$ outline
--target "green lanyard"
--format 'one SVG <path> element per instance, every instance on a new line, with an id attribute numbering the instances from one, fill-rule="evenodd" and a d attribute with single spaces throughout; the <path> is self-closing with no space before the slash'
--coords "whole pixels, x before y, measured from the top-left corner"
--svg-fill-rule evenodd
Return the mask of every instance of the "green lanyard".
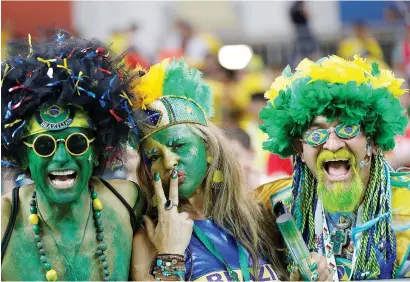
<path id="1" fill-rule="evenodd" d="M 193 228 L 194 232 L 198 238 L 202 243 L 218 260 L 224 264 L 232 281 L 240 281 L 238 276 L 236 272 L 228 265 L 209 238 L 198 226 L 194 225 Z M 241 271 L 243 275 L 244 281 L 250 281 L 250 275 L 249 268 L 247 262 L 248 259 L 243 247 L 236 241 L 237 246 L 239 254 L 239 262 Z"/>

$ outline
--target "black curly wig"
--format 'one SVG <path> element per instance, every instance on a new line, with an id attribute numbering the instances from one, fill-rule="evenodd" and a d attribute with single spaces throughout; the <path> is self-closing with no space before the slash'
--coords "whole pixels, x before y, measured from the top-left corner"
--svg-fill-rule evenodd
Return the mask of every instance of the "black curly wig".
<path id="1" fill-rule="evenodd" d="M 12 42 L 8 43 L 7 59 L 2 62 L 2 79 L 1 94 L 2 116 L 1 120 L 2 132 L 1 144 L 2 150 L 2 167 L 8 167 L 21 168 L 22 140 L 22 134 L 25 124 L 42 105 L 49 106 L 56 104 L 64 107 L 70 104 L 82 107 L 88 115 L 96 128 L 94 134 L 96 139 L 93 145 L 99 156 L 99 167 L 95 169 L 94 173 L 102 172 L 105 166 L 111 163 L 121 161 L 125 151 L 129 130 L 135 131 L 135 122 L 132 118 L 131 111 L 131 96 L 128 92 L 131 83 L 139 74 L 128 69 L 124 64 L 123 55 L 112 61 L 109 50 L 98 40 L 87 40 L 73 37 L 65 31 L 58 31 L 52 40 L 36 44 L 31 42 L 30 35 L 27 42 Z"/>

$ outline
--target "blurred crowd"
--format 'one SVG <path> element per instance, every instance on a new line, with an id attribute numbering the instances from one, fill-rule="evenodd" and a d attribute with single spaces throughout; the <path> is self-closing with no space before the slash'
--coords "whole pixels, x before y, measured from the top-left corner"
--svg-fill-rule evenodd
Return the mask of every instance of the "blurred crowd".
<path id="1" fill-rule="evenodd" d="M 215 112 L 213 122 L 224 130 L 232 141 L 232 147 L 241 163 L 249 181 L 249 189 L 253 189 L 276 178 L 292 174 L 292 160 L 280 158 L 264 150 L 262 145 L 266 137 L 259 128 L 259 112 L 266 103 L 264 93 L 273 81 L 281 72 L 285 65 L 265 65 L 263 57 L 255 53 L 245 68 L 238 70 L 227 69 L 221 65 L 218 53 L 224 43 L 216 35 L 199 31 L 190 23 L 184 20 L 176 20 L 172 30 L 160 44 L 158 50 L 154 50 L 143 43 L 139 35 L 140 26 L 134 22 L 126 28 L 114 30 L 106 42 L 115 54 L 121 54 L 126 51 L 125 61 L 132 67 L 140 66 L 147 68 L 167 57 L 184 57 L 190 66 L 200 69 L 213 92 Z M 410 81 L 410 38 L 409 3 L 396 2 L 385 9 L 385 22 L 396 29 L 394 48 L 391 54 L 386 52 L 372 33 L 373 29 L 371 25 L 364 22 L 355 22 L 339 39 L 337 54 L 345 58 L 352 58 L 356 53 L 378 63 L 381 68 L 391 68 L 397 76 Z M 315 60 L 328 55 L 320 49 L 320 42 L 316 37 L 310 26 L 310 14 L 303 1 L 289 2 L 289 18 L 294 27 L 294 37 L 291 55 L 286 62 L 291 66 L 295 66 L 305 57 Z M 410 127 L 408 127 L 404 136 L 398 137 L 396 149 L 385 154 L 394 169 L 403 169 L 410 166 Z M 126 178 L 135 180 L 135 168 L 139 156 L 129 149 L 130 160 L 125 167 L 121 164 L 106 173 L 104 178 Z M 8 26 L 2 26 L 2 54 L 4 54 L 5 43 L 14 36 Z M 404 94 L 402 100 L 402 106 L 410 112 L 410 94 Z M 17 186 L 30 181 L 20 176 L 17 180 Z M 8 189 L 2 186 L 2 195 Z"/>

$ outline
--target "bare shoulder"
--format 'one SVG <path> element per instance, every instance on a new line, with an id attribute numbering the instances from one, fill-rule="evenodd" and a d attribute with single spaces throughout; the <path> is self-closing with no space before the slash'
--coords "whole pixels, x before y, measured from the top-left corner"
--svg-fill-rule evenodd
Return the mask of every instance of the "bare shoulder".
<path id="1" fill-rule="evenodd" d="M 12 206 L 13 200 L 12 195 L 13 191 L 10 192 L 2 196 L 1 211 L 1 235 L 3 239 L 3 237 L 5 232 L 9 221 L 12 214 Z M 35 185 L 33 184 L 29 184 L 23 186 L 19 188 L 18 193 L 18 200 L 20 203 L 20 208 L 22 202 L 24 203 L 28 203 L 31 198 L 32 194 L 35 189 Z M 16 210 L 17 214 L 22 209 Z"/>
<path id="2" fill-rule="evenodd" d="M 132 280 L 137 281 L 156 281 L 151 274 L 150 276 L 150 270 L 151 264 L 154 259 L 156 255 L 156 250 L 150 241 L 146 232 L 144 229 L 141 229 L 134 235 L 133 242 L 132 260 L 131 267 L 131 276 Z"/>
<path id="3" fill-rule="evenodd" d="M 137 184 L 131 181 L 125 180 L 110 180 L 105 182 L 113 187 L 116 192 L 123 198 L 134 211 L 137 216 L 138 217 L 142 216 L 146 208 L 146 201 L 140 188 Z M 101 180 L 97 178 L 93 178 L 92 182 L 95 188 L 98 193 L 111 193 L 106 186 Z"/>
<path id="4" fill-rule="evenodd" d="M 125 180 L 121 180 L 117 179 L 115 180 L 111 180 L 107 181 L 109 183 L 113 186 L 130 205 L 131 206 L 133 206 L 136 200 L 138 199 L 140 192 L 139 186 L 135 183 L 131 181 Z"/>
<path id="5" fill-rule="evenodd" d="M 121 180 L 117 179 L 119 180 L 110 180 L 105 182 L 112 186 L 119 195 L 132 207 L 134 207 L 134 205 L 140 196 L 140 190 L 138 185 L 131 181 L 125 180 Z M 110 193 L 106 186 L 100 179 L 96 178 L 92 178 L 92 184 L 98 193 Z"/>
<path id="6" fill-rule="evenodd" d="M 4 234 L 8 224 L 10 218 L 12 206 L 12 192 L 10 192 L 1 197 L 1 238 L 3 239 Z"/>

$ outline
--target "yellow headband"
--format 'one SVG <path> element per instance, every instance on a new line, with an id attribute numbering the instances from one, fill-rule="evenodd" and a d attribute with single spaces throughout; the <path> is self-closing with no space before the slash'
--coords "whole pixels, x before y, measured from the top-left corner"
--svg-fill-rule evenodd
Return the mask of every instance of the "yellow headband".
<path id="1" fill-rule="evenodd" d="M 43 107 L 32 116 L 25 127 L 22 137 L 23 138 L 36 134 L 51 131 L 61 130 L 74 127 L 95 130 L 88 115 L 84 111 L 77 107 L 72 106 L 62 107 L 58 105 L 53 105 L 49 107 Z"/>

